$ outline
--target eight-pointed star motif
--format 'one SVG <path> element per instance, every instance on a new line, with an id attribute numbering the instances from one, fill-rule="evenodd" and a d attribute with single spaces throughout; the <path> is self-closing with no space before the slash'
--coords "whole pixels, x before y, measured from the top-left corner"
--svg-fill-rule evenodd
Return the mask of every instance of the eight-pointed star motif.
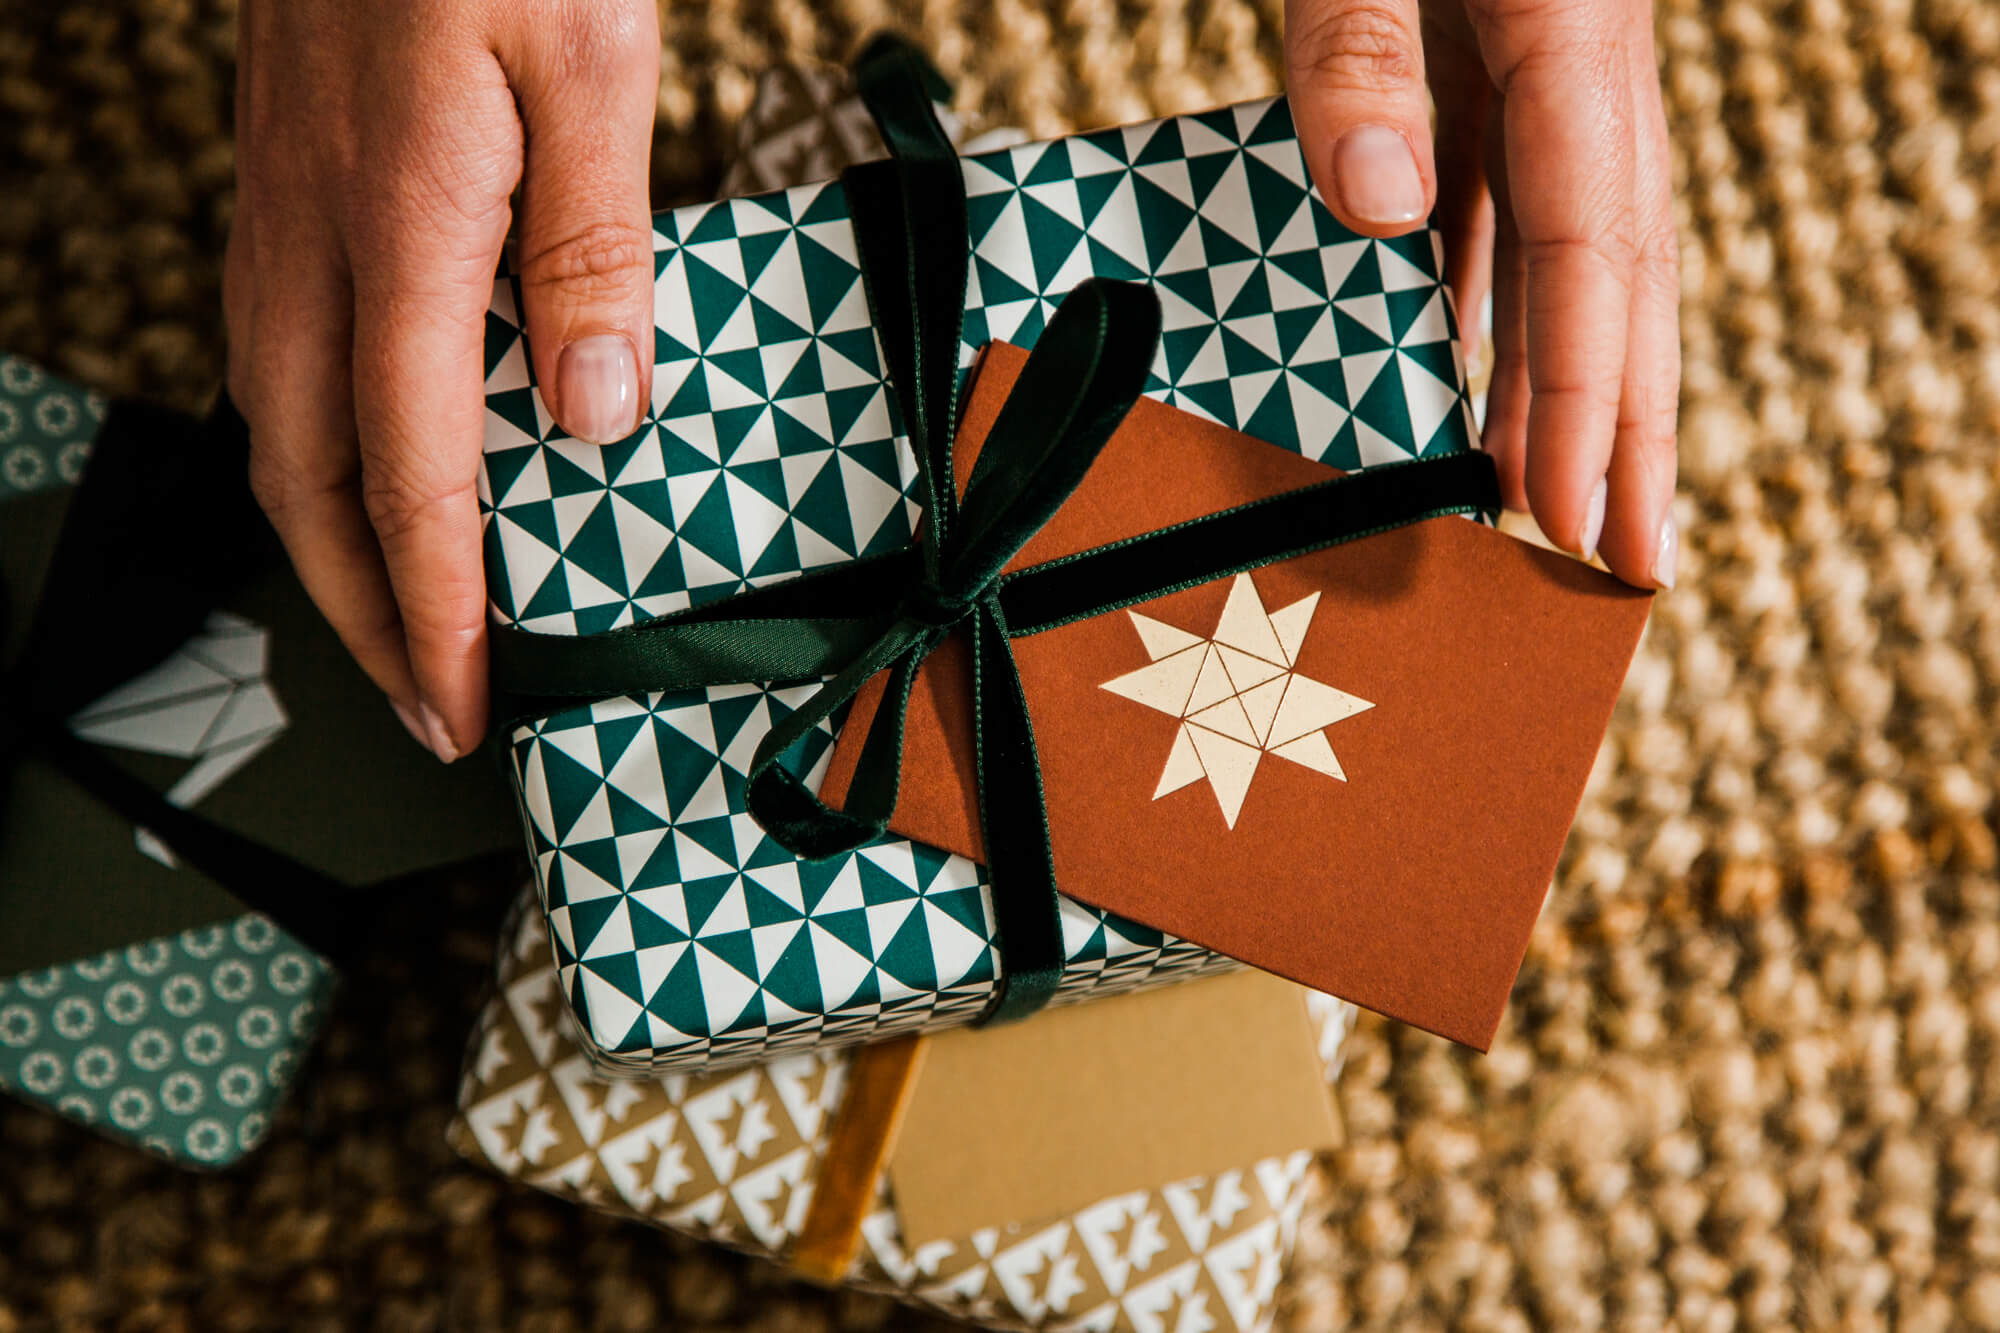
<path id="1" fill-rule="evenodd" d="M 1152 664 L 1103 683 L 1102 688 L 1180 719 L 1180 725 L 1154 800 L 1206 777 L 1229 827 L 1233 829 L 1262 755 L 1270 754 L 1343 781 L 1347 778 L 1323 733 L 1325 727 L 1375 706 L 1370 702 L 1299 673 L 1293 668 L 1320 595 L 1315 593 L 1274 612 L 1267 612 L 1248 574 L 1235 577 L 1216 630 L 1208 639 L 1134 612 L 1128 612 Z"/>

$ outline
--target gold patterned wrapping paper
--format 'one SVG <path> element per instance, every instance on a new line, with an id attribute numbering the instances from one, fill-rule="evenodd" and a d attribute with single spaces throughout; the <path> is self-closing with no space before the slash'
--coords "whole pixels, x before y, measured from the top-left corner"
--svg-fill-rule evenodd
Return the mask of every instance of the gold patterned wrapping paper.
<path id="1" fill-rule="evenodd" d="M 884 157 L 885 151 L 868 111 L 854 91 L 850 74 L 844 67 L 801 63 L 775 66 L 759 78 L 754 99 L 738 128 L 736 159 L 724 177 L 719 197 L 728 199 L 790 188 L 834 177 L 848 166 Z M 978 133 L 970 122 L 940 105 L 939 116 L 953 144 L 968 154 L 1028 141 L 1025 131 L 999 127 Z"/>
<path id="2" fill-rule="evenodd" d="M 612 1082 L 595 1073 L 570 1032 L 546 931 L 530 891 L 519 904 L 503 937 L 497 987 L 472 1038 L 450 1141 L 469 1159 L 549 1193 L 770 1258 L 783 1260 L 805 1219 L 852 1052 L 814 1052 L 724 1074 Z M 863 1249 L 850 1284 L 995 1327 L 1122 1333 L 1249 1332 L 1268 1328 L 1305 1199 L 1314 1156 L 1302 1152 L 1103 1200 L 1072 1214 L 906 1249 L 884 1178 L 863 1228 Z M 1354 1011 L 1344 1003 L 1315 995 L 1311 1006 L 1330 1076 Z"/>

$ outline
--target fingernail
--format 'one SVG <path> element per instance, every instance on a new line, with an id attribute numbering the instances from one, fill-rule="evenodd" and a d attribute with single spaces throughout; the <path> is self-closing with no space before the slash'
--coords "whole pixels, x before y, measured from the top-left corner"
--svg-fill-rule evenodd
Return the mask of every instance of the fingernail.
<path id="1" fill-rule="evenodd" d="M 1678 545 L 1678 526 L 1670 511 L 1663 517 L 1653 572 L 1654 581 L 1661 589 L 1672 589 L 1676 580 Z"/>
<path id="2" fill-rule="evenodd" d="M 1607 496 L 1607 480 L 1600 478 L 1591 494 L 1583 524 L 1579 536 L 1578 553 L 1586 559 L 1595 556 L 1605 520 Z"/>
<path id="3" fill-rule="evenodd" d="M 638 372 L 630 342 L 620 335 L 602 334 L 581 338 L 567 345 L 560 356 L 557 387 L 564 428 L 575 437 L 594 444 L 611 444 L 633 433 L 638 423 Z"/>
<path id="4" fill-rule="evenodd" d="M 442 762 L 449 764 L 459 757 L 459 753 L 439 714 L 427 702 L 419 706 L 428 746 Z"/>
<path id="5" fill-rule="evenodd" d="M 1384 125 L 1364 125 L 1351 130 L 1335 145 L 1332 171 L 1341 202 L 1352 217 L 1377 226 L 1403 224 L 1418 220 L 1424 213 L 1424 185 L 1413 153 L 1407 140 L 1398 132 Z"/>
<path id="6" fill-rule="evenodd" d="M 389 699 L 390 705 L 397 718 L 415 742 L 427 750 L 431 749 L 431 741 L 416 713 L 399 700 Z"/>

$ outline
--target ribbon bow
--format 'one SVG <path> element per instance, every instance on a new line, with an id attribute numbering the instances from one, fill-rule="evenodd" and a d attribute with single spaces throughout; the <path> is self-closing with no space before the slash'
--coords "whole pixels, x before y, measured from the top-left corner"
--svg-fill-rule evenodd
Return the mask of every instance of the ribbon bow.
<path id="1" fill-rule="evenodd" d="M 1162 323 L 1158 298 L 1147 285 L 1091 278 L 1067 295 L 1047 325 L 993 426 L 959 499 L 951 464 L 968 254 L 964 176 L 931 105 L 937 78 L 921 55 L 898 38 L 876 38 L 858 60 L 857 83 L 893 156 L 842 173 L 868 299 L 900 417 L 916 459 L 923 523 L 913 545 L 625 628 L 588 636 L 546 636 L 507 627 L 492 634 L 496 687 L 515 699 L 514 720 L 545 714 L 570 701 L 734 683 L 831 679 L 761 741 L 747 774 L 746 803 L 760 825 L 791 853 L 814 860 L 851 851 L 884 834 L 897 804 L 906 709 L 917 668 L 951 632 L 970 636 L 979 802 L 1003 970 L 984 1022 L 1026 1017 L 1054 995 L 1064 962 L 1051 844 L 1032 729 L 1009 640 L 1428 517 L 1498 510 L 1498 490 L 1490 458 L 1473 452 L 1374 468 L 1028 569 L 1001 571 L 1073 492 L 1145 386 Z M 841 811 L 825 805 L 783 761 L 788 751 L 886 669 L 889 677 Z"/>

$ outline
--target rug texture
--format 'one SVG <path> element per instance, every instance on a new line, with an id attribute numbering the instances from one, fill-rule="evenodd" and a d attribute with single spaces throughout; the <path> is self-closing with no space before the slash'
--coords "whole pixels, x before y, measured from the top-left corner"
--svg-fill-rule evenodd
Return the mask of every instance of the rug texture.
<path id="1" fill-rule="evenodd" d="M 1981 0 L 1664 0 L 1659 29 L 1685 265 L 1681 585 L 1659 602 L 1495 1050 L 1481 1059 L 1381 1021 L 1362 1025 L 1338 1089 L 1352 1143 L 1332 1159 L 1285 1308 L 1291 1329 L 2000 1328 L 2000 912 L 1992 802 L 2000 656 L 2000 6 Z M 447 961 L 389 955 L 358 977 L 299 1098 L 260 1157 L 225 1178 L 189 1178 L 25 1109 L 0 1104 L 0 1329 L 742 1330 L 765 1333 L 944 1327 L 879 1301 L 810 1290 L 768 1267 L 553 1203 L 456 1163 L 441 1142 L 463 1040 L 490 968 L 492 916 L 505 892 L 473 884 L 432 902 Z M 218 265 L 231 214 L 231 5 L 213 0 L 0 2 L 0 344 L 102 388 L 198 406 L 222 370 Z M 842 58 L 867 30 L 894 24 L 926 40 L 969 108 L 1051 134 L 1260 95 L 1277 89 L 1281 0 L 692 0 L 667 4 L 653 187 L 661 205 L 703 198 L 759 70 L 781 54 Z"/>

